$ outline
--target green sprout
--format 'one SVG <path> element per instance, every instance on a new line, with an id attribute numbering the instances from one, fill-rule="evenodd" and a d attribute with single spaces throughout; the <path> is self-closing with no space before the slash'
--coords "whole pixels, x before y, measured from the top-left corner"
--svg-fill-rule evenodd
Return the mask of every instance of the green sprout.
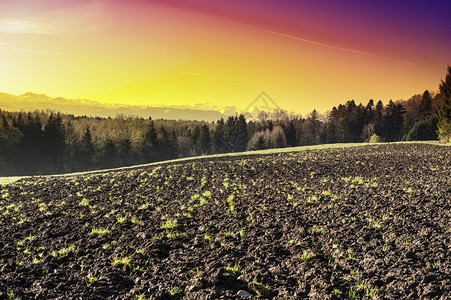
<path id="1" fill-rule="evenodd" d="M 178 223 L 177 219 L 167 219 L 165 223 L 161 225 L 161 228 L 168 230 L 170 230 L 176 228 L 178 225 Z"/>
<path id="2" fill-rule="evenodd" d="M 65 254 L 70 252 L 74 252 L 75 250 L 75 246 L 76 245 L 72 244 L 70 246 L 63 248 L 61 248 L 58 252 L 59 255 L 61 256 Z"/>
<path id="3" fill-rule="evenodd" d="M 204 240 L 206 240 L 206 241 L 211 243 L 212 241 L 213 243 L 214 239 L 211 235 L 205 234 L 204 236 Z"/>
<path id="4" fill-rule="evenodd" d="M 117 219 L 118 223 L 123 224 L 127 219 L 127 218 L 122 216 L 118 216 Z"/>
<path id="5" fill-rule="evenodd" d="M 85 284 L 86 282 L 87 286 L 89 286 L 93 283 L 97 281 L 98 281 L 98 279 L 94 274 L 90 273 L 85 279 Z"/>
<path id="6" fill-rule="evenodd" d="M 103 235 L 111 232 L 110 230 L 102 228 L 93 228 L 91 231 L 90 235 L 93 235 L 98 234 L 96 235 L 101 236 Z"/>
<path id="7" fill-rule="evenodd" d="M 304 249 L 302 255 L 300 257 L 301 262 L 305 262 L 310 260 L 316 256 L 314 253 L 309 250 Z"/>
<path id="8" fill-rule="evenodd" d="M 123 265 L 130 266 L 133 261 L 133 258 L 131 257 L 120 257 L 112 262 L 112 264 L 113 266 L 118 265 Z"/>
<path id="9" fill-rule="evenodd" d="M 226 272 L 235 276 L 239 276 L 241 273 L 241 269 L 240 262 L 238 260 L 236 260 L 234 266 L 225 266 L 224 268 L 225 272 Z"/>

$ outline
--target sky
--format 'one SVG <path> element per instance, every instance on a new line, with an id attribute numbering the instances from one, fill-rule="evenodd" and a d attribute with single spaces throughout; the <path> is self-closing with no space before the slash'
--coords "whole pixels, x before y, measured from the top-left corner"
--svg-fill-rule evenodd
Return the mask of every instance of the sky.
<path id="1" fill-rule="evenodd" d="M 120 103 L 138 105 L 187 105 L 199 103 L 209 103 L 220 106 L 234 106 L 243 110 L 264 90 L 281 108 L 303 114 L 313 110 L 326 111 L 349 100 L 366 103 L 371 99 L 387 101 L 407 98 L 428 89 L 435 91 L 446 72 L 447 65 L 451 63 L 451 1 L 333 0 L 314 1 L 310 0 L 127 0 L 0 0 L 0 92 L 15 94 L 30 92 L 41 93 L 50 96 L 92 100 L 107 103 Z"/>

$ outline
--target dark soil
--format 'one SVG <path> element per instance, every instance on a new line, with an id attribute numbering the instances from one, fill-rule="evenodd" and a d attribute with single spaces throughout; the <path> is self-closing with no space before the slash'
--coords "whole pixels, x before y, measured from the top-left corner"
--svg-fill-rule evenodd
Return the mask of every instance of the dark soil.
<path id="1" fill-rule="evenodd" d="M 451 152 L 449 147 L 423 144 L 393 144 L 260 156 L 254 156 L 196 161 L 114 172 L 64 177 L 36 177 L 0 187 L 0 298 L 45 299 L 136 299 L 195 299 L 238 298 L 237 292 L 242 289 L 259 298 L 366 299 L 451 299 Z"/>

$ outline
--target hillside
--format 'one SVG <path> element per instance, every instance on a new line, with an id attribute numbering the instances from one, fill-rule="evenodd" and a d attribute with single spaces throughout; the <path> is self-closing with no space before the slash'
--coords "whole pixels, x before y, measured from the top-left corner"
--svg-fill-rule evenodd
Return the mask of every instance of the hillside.
<path id="1" fill-rule="evenodd" d="M 107 297 L 131 299 L 197 299 L 236 298 L 246 293 L 262 298 L 363 299 L 427 298 L 444 299 L 451 297 L 450 288 L 451 259 L 447 254 L 451 243 L 450 190 L 451 159 L 448 147 L 428 144 L 386 144 L 380 145 L 249 156 L 219 157 L 79 175 L 29 178 L 0 187 L 0 297 L 98 299 Z"/>

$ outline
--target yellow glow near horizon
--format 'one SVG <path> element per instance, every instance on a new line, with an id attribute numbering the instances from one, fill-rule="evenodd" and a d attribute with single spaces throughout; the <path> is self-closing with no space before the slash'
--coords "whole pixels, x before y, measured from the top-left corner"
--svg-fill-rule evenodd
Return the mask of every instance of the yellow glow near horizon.
<path id="1" fill-rule="evenodd" d="M 366 55 L 366 51 L 359 51 L 303 39 L 295 36 L 248 26 L 209 15 L 135 1 L 124 10 L 125 4 L 94 1 L 85 6 L 56 10 L 31 16 L 11 17 L 0 14 L 0 92 L 20 94 L 30 91 L 56 97 L 87 99 L 108 103 L 120 103 L 144 105 L 190 105 L 207 102 L 219 106 L 233 105 L 240 109 L 246 107 L 260 92 L 266 91 L 282 108 L 306 114 L 314 109 L 325 111 L 350 99 L 366 103 L 370 98 L 384 100 L 405 98 L 428 89 L 435 91 L 446 67 L 415 64 L 378 55 Z M 76 17 L 70 18 L 76 10 Z"/>

